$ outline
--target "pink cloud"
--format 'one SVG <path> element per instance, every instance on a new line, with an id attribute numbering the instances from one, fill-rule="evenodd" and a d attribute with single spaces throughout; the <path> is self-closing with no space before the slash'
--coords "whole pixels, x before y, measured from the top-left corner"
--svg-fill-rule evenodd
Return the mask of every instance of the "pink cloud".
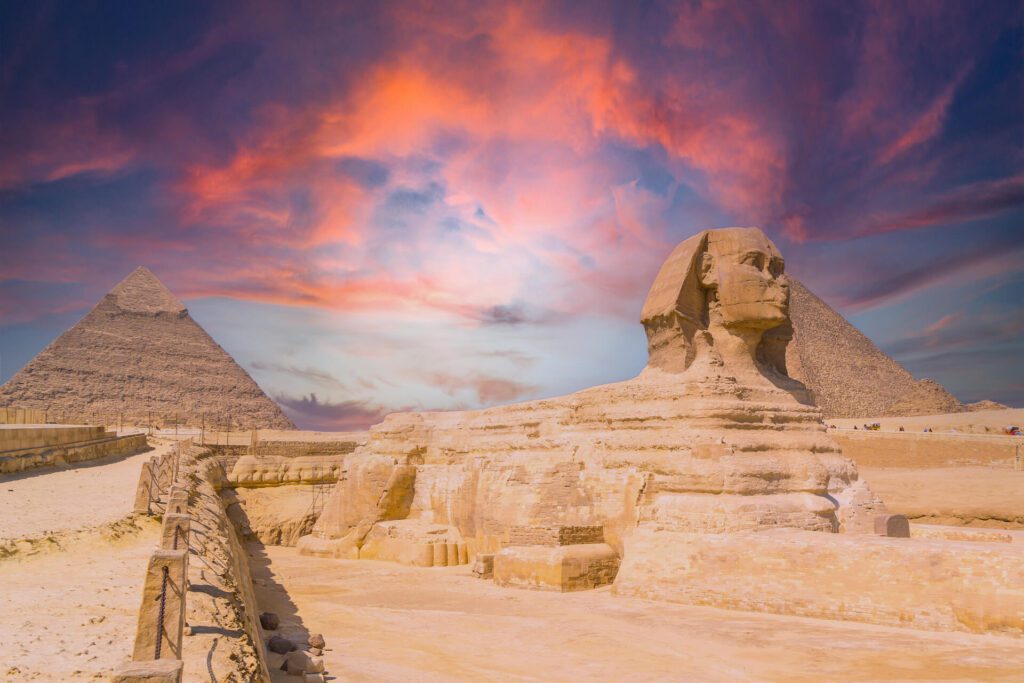
<path id="1" fill-rule="evenodd" d="M 465 376 L 460 376 L 447 373 L 432 373 L 425 376 L 426 381 L 431 385 L 437 386 L 450 396 L 454 396 L 463 391 L 470 391 L 476 394 L 477 400 L 483 405 L 493 405 L 499 403 L 507 403 L 523 397 L 537 391 L 539 387 L 499 377 L 490 376 L 479 373 L 471 373 Z"/>
<path id="2" fill-rule="evenodd" d="M 937 332 L 960 320 L 963 316 L 963 312 L 957 312 L 955 313 L 947 314 L 925 328 L 924 333 L 929 334 Z"/>
<path id="3" fill-rule="evenodd" d="M 937 95 L 930 105 L 913 120 L 896 140 L 882 150 L 878 158 L 878 163 L 883 165 L 888 164 L 898 157 L 915 148 L 933 139 L 940 133 L 956 91 L 969 71 L 965 68 Z"/>

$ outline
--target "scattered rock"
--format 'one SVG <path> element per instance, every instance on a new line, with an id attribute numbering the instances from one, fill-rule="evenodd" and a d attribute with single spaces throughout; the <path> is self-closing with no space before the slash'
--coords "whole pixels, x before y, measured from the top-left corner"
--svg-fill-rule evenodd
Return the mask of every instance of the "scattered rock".
<path id="1" fill-rule="evenodd" d="M 285 663 L 287 672 L 291 675 L 300 675 L 306 673 L 318 673 L 324 670 L 323 658 L 310 656 L 310 654 L 301 650 L 297 650 L 288 654 Z"/>
<path id="2" fill-rule="evenodd" d="M 268 640 L 268 649 L 279 654 L 286 654 L 294 650 L 295 650 L 295 645 L 289 640 L 280 636 L 275 635 Z"/>
<path id="3" fill-rule="evenodd" d="M 303 679 L 303 683 L 323 683 L 325 679 L 324 678 L 322 673 L 305 673 Z"/>
<path id="4" fill-rule="evenodd" d="M 319 648 L 311 647 L 308 652 L 312 655 L 317 656 L 321 656 L 323 652 L 321 648 Z"/>
<path id="5" fill-rule="evenodd" d="M 308 643 L 312 648 L 316 648 L 321 649 L 325 647 L 325 641 L 322 634 L 317 633 L 310 635 L 308 639 Z"/>
<path id="6" fill-rule="evenodd" d="M 481 553 L 476 556 L 474 564 L 471 571 L 475 577 L 483 579 L 489 579 L 493 577 L 494 554 L 487 554 Z"/>
<path id="7" fill-rule="evenodd" d="M 280 619 L 275 613 L 265 612 L 260 615 L 260 623 L 263 628 L 267 630 L 277 630 L 280 624 Z"/>

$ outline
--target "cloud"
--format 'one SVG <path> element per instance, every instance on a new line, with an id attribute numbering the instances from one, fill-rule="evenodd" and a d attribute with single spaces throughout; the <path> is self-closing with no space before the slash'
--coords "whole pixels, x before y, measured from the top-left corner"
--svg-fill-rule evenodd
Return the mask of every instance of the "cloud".
<path id="1" fill-rule="evenodd" d="M 1024 174 L 1013 177 L 975 183 L 954 189 L 924 206 L 894 214 L 874 217 L 861 229 L 860 234 L 865 235 L 906 230 L 916 230 L 933 226 L 973 221 L 998 215 L 1024 207 Z"/>
<path id="2" fill-rule="evenodd" d="M 346 386 L 339 380 L 328 372 L 309 367 L 303 368 L 292 365 L 255 361 L 250 364 L 253 369 L 285 374 L 331 389 L 345 390 Z"/>
<path id="3" fill-rule="evenodd" d="M 963 318 L 963 311 L 945 315 L 933 323 L 927 326 L 923 331 L 927 334 L 935 333 L 947 327 Z"/>
<path id="4" fill-rule="evenodd" d="M 597 313 L 632 321 L 661 261 L 674 244 L 702 228 L 758 224 L 782 242 L 789 263 L 810 262 L 819 245 L 837 245 L 825 276 L 846 306 L 861 310 L 930 290 L 952 277 L 1020 270 L 1016 248 L 996 239 L 965 246 L 947 234 L 970 223 L 1008 221 L 1024 206 L 1019 143 L 1024 125 L 1019 11 L 1010 3 L 788 3 L 784 2 L 609 4 L 464 2 L 441 12 L 430 2 L 179 6 L 124 5 L 100 22 L 87 11 L 51 12 L 43 5 L 11 18 L 11 45 L 0 68 L 0 110 L 8 132 L 0 142 L 0 271 L 17 300 L 0 305 L 0 314 L 23 319 L 93 302 L 114 283 L 112 274 L 150 263 L 183 298 L 219 297 L 317 310 L 350 322 L 365 313 L 385 313 L 396 328 L 472 331 L 525 335 L 539 326 Z M 483 401 L 513 400 L 535 392 L 482 368 L 447 389 Z M 375 375 L 374 383 L 399 385 L 409 380 L 397 369 Z M 304 362 L 268 372 L 319 372 Z M 311 374 L 303 379 L 327 391 L 338 387 Z M 37 295 L 10 281 L 41 283 Z M 493 358 L 469 349 L 465 355 L 486 364 Z M 856 256 L 869 240 L 876 254 Z M 900 236 L 920 233 L 918 246 Z"/>
<path id="5" fill-rule="evenodd" d="M 534 356 L 516 350 L 508 349 L 502 349 L 500 350 L 492 350 L 482 351 L 478 353 L 481 357 L 488 358 L 495 358 L 507 361 L 520 369 L 526 369 L 535 365 L 538 359 Z"/>
<path id="6" fill-rule="evenodd" d="M 353 400 L 334 402 L 318 400 L 316 394 L 312 393 L 307 396 L 293 397 L 286 395 L 278 395 L 274 398 L 282 407 L 286 414 L 302 429 L 325 431 L 361 431 L 383 420 L 384 416 L 394 411 L 366 401 Z"/>
<path id="7" fill-rule="evenodd" d="M 439 387 L 446 393 L 453 397 L 462 392 L 467 390 L 475 394 L 480 404 L 485 405 L 491 405 L 511 402 L 528 395 L 536 392 L 538 387 L 507 379 L 475 373 L 464 376 L 459 376 L 447 373 L 429 373 L 424 376 L 425 381 L 429 384 Z"/>

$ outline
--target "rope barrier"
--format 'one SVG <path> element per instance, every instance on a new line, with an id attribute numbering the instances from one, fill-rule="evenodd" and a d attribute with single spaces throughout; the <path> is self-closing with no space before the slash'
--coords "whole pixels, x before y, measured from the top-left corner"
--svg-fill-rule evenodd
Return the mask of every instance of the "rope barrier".
<path id="1" fill-rule="evenodd" d="M 166 601 L 167 586 L 169 578 L 169 568 L 165 565 L 162 569 L 162 581 L 161 590 L 159 598 L 159 607 L 157 621 L 157 628 L 154 660 L 155 659 L 159 660 L 161 656 L 162 643 L 164 631 L 164 624 Z"/>

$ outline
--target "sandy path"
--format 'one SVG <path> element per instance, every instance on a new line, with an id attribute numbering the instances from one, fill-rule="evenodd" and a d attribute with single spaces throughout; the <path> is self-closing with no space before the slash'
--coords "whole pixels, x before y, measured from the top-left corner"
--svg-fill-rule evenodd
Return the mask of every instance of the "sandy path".
<path id="1" fill-rule="evenodd" d="M 156 450 L 127 457 L 113 456 L 92 461 L 66 468 L 47 468 L 11 475 L 0 476 L 0 540 L 37 537 L 49 533 L 102 525 L 120 519 L 131 511 L 142 463 L 170 446 L 169 442 L 158 446 Z"/>
<path id="2" fill-rule="evenodd" d="M 329 649 L 324 653 L 328 672 L 341 681 L 468 681 L 472 680 L 541 681 L 613 680 L 618 681 L 742 681 L 1017 680 L 1024 667 L 1024 650 L 1019 639 L 923 632 L 851 623 L 735 612 L 615 597 L 607 589 L 567 594 L 502 589 L 469 576 L 467 568 L 421 569 L 381 562 L 333 560 L 300 557 L 294 548 L 265 547 L 253 542 L 249 547 L 260 609 L 279 613 L 283 633 L 323 632 Z M 276 670 L 274 658 L 270 665 L 275 681 L 293 681 Z"/>

